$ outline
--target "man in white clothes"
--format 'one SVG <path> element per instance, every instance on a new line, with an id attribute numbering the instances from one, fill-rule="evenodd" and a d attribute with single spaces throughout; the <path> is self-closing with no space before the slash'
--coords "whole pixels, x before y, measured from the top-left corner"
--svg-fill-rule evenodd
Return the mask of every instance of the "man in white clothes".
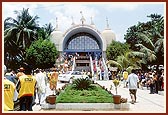
<path id="1" fill-rule="evenodd" d="M 128 75 L 128 77 L 127 81 L 130 94 L 132 100 L 131 102 L 133 105 L 136 101 L 136 97 L 137 87 L 139 80 L 138 75 L 137 77 L 135 69 L 132 69 L 131 74 Z"/>
<path id="2" fill-rule="evenodd" d="M 46 90 L 45 76 L 39 69 L 36 69 L 36 78 L 37 82 L 36 86 L 37 90 L 38 100 L 39 102 L 36 104 L 40 104 L 40 105 L 44 103 L 45 103 L 45 98 L 46 94 L 45 96 Z"/>

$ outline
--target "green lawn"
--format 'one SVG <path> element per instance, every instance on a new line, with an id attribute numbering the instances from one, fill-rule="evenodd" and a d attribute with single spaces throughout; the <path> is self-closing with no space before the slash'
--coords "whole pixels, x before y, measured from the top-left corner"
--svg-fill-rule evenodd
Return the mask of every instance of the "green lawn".
<path id="1" fill-rule="evenodd" d="M 58 95 L 60 96 L 57 96 L 56 103 L 112 103 L 113 101 L 112 94 L 110 94 L 105 90 L 103 89 L 99 86 L 95 84 L 91 84 L 91 86 L 86 90 L 77 90 L 72 86 L 74 85 L 67 85 L 65 89 Z"/>

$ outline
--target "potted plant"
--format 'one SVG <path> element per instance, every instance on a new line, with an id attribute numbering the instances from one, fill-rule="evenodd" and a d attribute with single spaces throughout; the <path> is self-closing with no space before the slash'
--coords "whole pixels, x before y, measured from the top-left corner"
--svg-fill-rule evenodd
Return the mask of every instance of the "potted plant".
<path id="1" fill-rule="evenodd" d="M 116 93 L 117 94 L 113 95 L 113 98 L 114 104 L 120 104 L 121 102 L 120 103 L 121 97 L 121 95 L 118 95 L 117 89 L 120 83 L 121 82 L 117 79 L 115 79 L 114 78 L 113 83 L 115 87 L 115 91 Z"/>

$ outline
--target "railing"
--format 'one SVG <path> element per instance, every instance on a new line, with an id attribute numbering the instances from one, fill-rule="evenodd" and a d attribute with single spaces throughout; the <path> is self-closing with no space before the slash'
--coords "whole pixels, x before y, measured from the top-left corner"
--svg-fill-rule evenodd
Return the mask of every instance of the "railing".
<path id="1" fill-rule="evenodd" d="M 91 68 L 92 76 L 94 75 L 93 66 L 93 61 L 91 55 L 90 57 L 90 62 L 91 66 L 90 64 Z"/>
<path id="2" fill-rule="evenodd" d="M 75 58 L 74 56 L 73 61 L 72 71 L 74 71 L 74 70 L 76 66 Z"/>
<path id="3" fill-rule="evenodd" d="M 108 69 L 104 59 L 103 57 L 102 60 L 103 64 L 102 62 L 104 70 L 104 78 L 105 80 L 109 80 L 108 75 Z"/>

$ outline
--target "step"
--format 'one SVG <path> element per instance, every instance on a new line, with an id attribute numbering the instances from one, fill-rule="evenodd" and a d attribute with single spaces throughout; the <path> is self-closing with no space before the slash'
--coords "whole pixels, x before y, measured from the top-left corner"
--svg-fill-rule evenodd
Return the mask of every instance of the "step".
<path id="1" fill-rule="evenodd" d="M 128 111 L 130 108 L 130 103 L 123 103 L 119 104 L 109 103 L 59 103 L 52 105 L 47 103 L 47 104 L 41 106 L 41 108 L 46 110 L 47 109 L 53 109 L 57 111 Z"/>

